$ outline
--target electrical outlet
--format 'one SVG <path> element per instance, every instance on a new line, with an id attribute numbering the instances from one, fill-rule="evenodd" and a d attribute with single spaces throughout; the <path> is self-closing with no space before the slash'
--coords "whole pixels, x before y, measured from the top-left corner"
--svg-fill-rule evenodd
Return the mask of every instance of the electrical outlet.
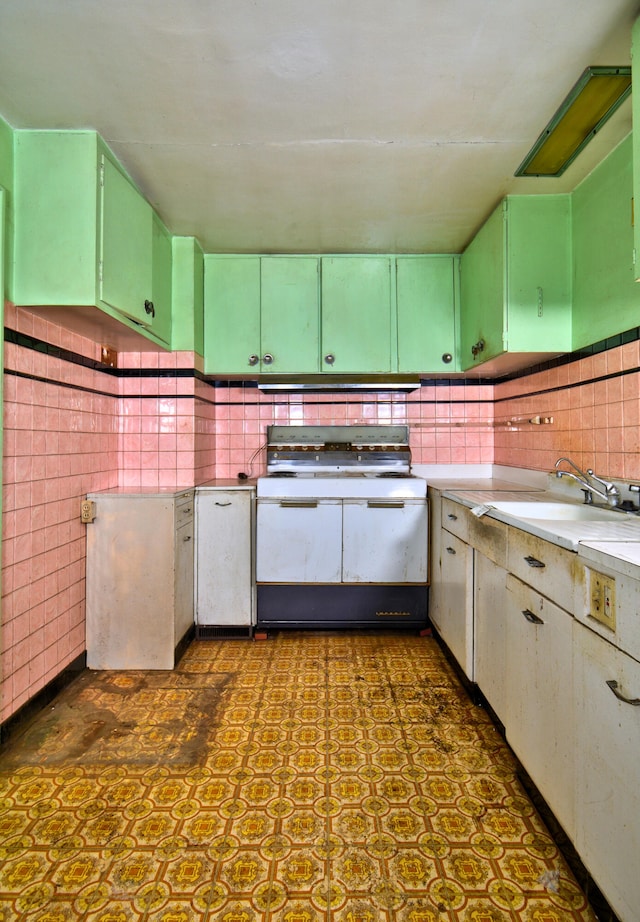
<path id="1" fill-rule="evenodd" d="M 589 570 L 589 615 L 600 623 L 615 631 L 616 623 L 615 579 L 595 571 Z"/>
<path id="2" fill-rule="evenodd" d="M 87 524 L 93 522 L 96 516 L 96 505 L 94 501 L 88 500 L 83 500 L 81 503 L 81 522 Z"/>

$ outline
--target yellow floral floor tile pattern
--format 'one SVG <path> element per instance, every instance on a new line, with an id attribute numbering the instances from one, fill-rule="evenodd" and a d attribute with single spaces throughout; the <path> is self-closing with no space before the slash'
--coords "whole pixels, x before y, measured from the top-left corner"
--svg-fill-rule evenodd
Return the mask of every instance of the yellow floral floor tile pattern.
<path id="1" fill-rule="evenodd" d="M 471 703 L 434 639 L 397 635 L 290 632 L 275 635 L 267 641 L 200 641 L 192 644 L 175 672 L 84 673 L 0 755 L 0 922 L 427 922 L 595 922 L 595 917 L 516 776 L 514 759 L 484 711 Z"/>

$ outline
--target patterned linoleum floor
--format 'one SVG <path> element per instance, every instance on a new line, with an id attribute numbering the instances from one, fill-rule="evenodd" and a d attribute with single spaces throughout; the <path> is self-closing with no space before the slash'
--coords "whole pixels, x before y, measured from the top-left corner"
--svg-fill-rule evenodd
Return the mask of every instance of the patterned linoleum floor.
<path id="1" fill-rule="evenodd" d="M 513 758 L 483 710 L 472 704 L 433 639 L 399 635 L 283 633 L 264 641 L 209 641 L 192 643 L 176 672 L 83 673 L 0 755 L 0 921 L 5 922 L 147 922 L 450 922 L 540 922 L 595 921 L 584 897 L 515 776 Z"/>

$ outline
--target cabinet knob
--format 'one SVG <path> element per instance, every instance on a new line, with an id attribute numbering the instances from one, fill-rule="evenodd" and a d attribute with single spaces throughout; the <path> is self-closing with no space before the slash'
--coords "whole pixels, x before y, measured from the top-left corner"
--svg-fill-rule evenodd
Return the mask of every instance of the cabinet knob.
<path id="1" fill-rule="evenodd" d="M 256 354 L 251 354 L 248 359 L 248 363 L 250 366 L 254 366 L 258 364 L 259 362 L 259 356 Z"/>
<path id="2" fill-rule="evenodd" d="M 152 317 L 155 317 L 155 309 L 154 305 L 152 301 L 147 299 L 144 303 L 145 312 Z"/>
<path id="3" fill-rule="evenodd" d="M 447 364 L 451 363 L 452 359 L 452 354 L 450 353 L 444 353 L 442 356 L 442 362 L 446 364 Z"/>
<path id="4" fill-rule="evenodd" d="M 325 363 L 329 365 L 333 365 L 335 361 L 335 357 L 333 354 L 329 353 L 329 354 L 325 355 L 324 359 Z"/>
<path id="5" fill-rule="evenodd" d="M 271 365 L 274 361 L 274 357 L 273 355 L 269 353 L 265 353 L 262 360 L 262 363 L 266 365 Z"/>

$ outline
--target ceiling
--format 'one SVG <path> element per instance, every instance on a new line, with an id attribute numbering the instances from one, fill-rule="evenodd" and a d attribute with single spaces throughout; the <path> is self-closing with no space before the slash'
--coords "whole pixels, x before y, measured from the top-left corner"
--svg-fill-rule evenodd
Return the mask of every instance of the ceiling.
<path id="1" fill-rule="evenodd" d="M 637 0 L 306 0 L 0 0 L 0 112 L 13 128 L 97 128 L 173 233 L 198 236 L 206 252 L 460 252 L 504 194 L 570 191 L 631 129 L 631 107 L 629 99 L 560 179 L 514 178 L 514 171 L 586 66 L 630 64 L 630 27 L 640 8 Z"/>

